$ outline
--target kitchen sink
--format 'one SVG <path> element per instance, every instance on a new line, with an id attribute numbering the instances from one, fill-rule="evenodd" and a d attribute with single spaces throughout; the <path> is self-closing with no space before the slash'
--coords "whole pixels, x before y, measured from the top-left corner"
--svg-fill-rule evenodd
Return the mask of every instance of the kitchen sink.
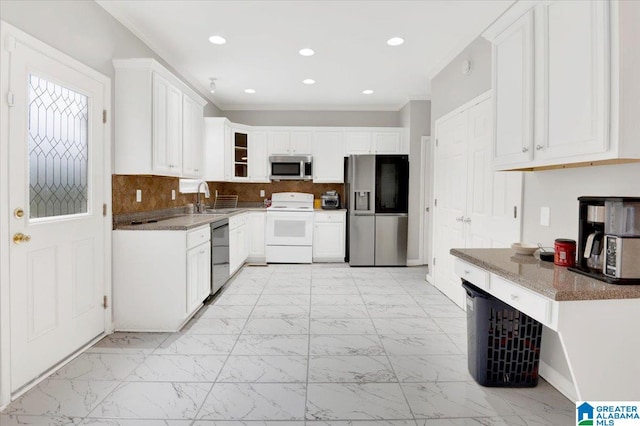
<path id="1" fill-rule="evenodd" d="M 199 214 L 229 214 L 240 210 L 242 209 L 236 208 L 228 208 L 224 209 L 207 209 L 201 213 Z"/>

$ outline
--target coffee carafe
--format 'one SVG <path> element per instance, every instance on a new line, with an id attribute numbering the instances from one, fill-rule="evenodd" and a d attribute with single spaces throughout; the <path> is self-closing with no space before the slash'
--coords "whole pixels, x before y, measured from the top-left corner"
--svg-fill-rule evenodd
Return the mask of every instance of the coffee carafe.
<path id="1" fill-rule="evenodd" d="M 579 198 L 579 232 L 577 248 L 578 261 L 575 268 L 568 268 L 572 271 L 614 284 L 640 284 L 640 214 L 640 198 L 634 197 L 594 197 L 584 196 Z"/>
<path id="2" fill-rule="evenodd" d="M 603 240 L 604 234 L 600 231 L 597 230 L 588 235 L 586 241 L 583 256 L 586 260 L 586 266 L 592 271 L 602 272 L 603 264 Z"/>

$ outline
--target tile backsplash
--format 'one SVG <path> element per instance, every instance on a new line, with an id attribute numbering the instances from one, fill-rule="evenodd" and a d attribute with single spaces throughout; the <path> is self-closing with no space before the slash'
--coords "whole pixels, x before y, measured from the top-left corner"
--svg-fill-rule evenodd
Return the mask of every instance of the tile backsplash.
<path id="1" fill-rule="evenodd" d="M 141 212 L 185 206 L 189 203 L 195 203 L 195 194 L 179 194 L 179 178 L 142 175 L 112 175 L 112 209 L 113 215 Z M 211 193 L 211 198 L 205 200 L 206 204 L 212 205 L 214 201 L 214 196 L 216 189 L 220 195 L 238 195 L 238 202 L 262 202 L 264 198 L 271 198 L 271 194 L 275 192 L 300 192 L 313 193 L 315 198 L 319 198 L 321 194 L 329 190 L 337 190 L 342 200 L 344 199 L 344 184 L 322 184 L 300 181 L 282 181 L 267 183 L 248 183 L 208 182 Z M 139 188 L 142 192 L 142 202 L 136 202 L 136 192 Z M 176 200 L 171 200 L 171 190 L 176 190 Z M 260 198 L 260 190 L 265 190 L 265 196 Z"/>

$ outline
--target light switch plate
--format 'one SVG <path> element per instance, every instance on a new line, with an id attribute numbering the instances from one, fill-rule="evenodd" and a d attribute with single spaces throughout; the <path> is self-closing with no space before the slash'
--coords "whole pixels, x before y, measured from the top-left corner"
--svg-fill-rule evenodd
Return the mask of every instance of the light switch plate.
<path id="1" fill-rule="evenodd" d="M 540 225 L 545 226 L 549 226 L 550 222 L 550 208 L 548 207 L 541 207 L 540 210 Z"/>
<path id="2" fill-rule="evenodd" d="M 260 197 L 264 197 L 265 195 L 265 191 L 266 190 L 262 189 L 260 191 Z"/>
<path id="3" fill-rule="evenodd" d="M 142 200 L 142 191 L 139 189 L 137 189 L 136 192 L 136 202 L 141 202 Z"/>
<path id="4" fill-rule="evenodd" d="M 171 199 L 174 200 L 176 199 L 176 192 L 173 188 L 171 191 Z"/>

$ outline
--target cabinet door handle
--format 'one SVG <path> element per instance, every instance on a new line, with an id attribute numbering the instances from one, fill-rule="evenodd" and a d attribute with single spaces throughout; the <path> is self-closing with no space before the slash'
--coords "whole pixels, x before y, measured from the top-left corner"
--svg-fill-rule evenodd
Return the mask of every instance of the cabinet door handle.
<path id="1" fill-rule="evenodd" d="M 525 153 L 529 151 L 529 148 L 525 147 L 522 147 L 522 152 Z"/>
<path id="2" fill-rule="evenodd" d="M 469 275 L 471 271 L 469 270 L 465 270 L 463 271 L 465 275 Z"/>
<path id="3" fill-rule="evenodd" d="M 468 217 L 463 219 L 463 223 L 471 223 L 471 219 L 472 218 Z"/>
<path id="4" fill-rule="evenodd" d="M 456 217 L 456 222 L 463 222 L 464 220 L 464 216 L 459 216 L 461 217 Z"/>
<path id="5" fill-rule="evenodd" d="M 519 297 L 517 296 L 519 295 L 513 294 L 510 295 L 511 300 L 518 300 Z"/>
<path id="6" fill-rule="evenodd" d="M 538 151 L 543 149 L 543 146 L 541 145 L 536 145 L 536 150 L 538 150 Z"/>

